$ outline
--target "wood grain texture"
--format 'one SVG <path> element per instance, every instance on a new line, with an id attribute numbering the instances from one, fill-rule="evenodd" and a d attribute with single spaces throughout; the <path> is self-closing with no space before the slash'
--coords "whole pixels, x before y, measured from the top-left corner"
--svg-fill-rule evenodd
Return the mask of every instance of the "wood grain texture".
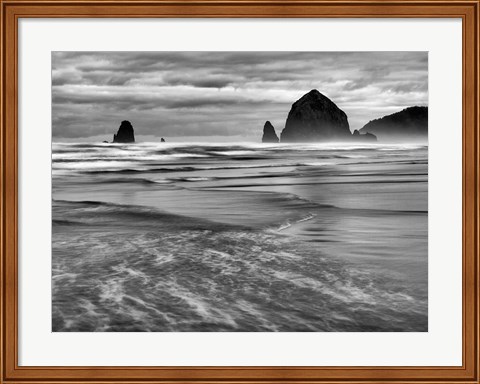
<path id="1" fill-rule="evenodd" d="M 0 145 L 1 151 L 0 220 L 0 276 L 0 383 L 199 383 L 334 383 L 374 383 L 385 382 L 418 383 L 479 383 L 479 240 L 479 181 L 480 157 L 478 148 L 480 144 L 479 129 L 479 0 L 469 1 L 456 0 L 392 1 L 337 0 L 319 1 L 244 1 L 240 0 L 224 1 L 77 0 L 0 0 L 1 37 L 0 60 L 1 64 L 0 81 Z M 463 267 L 463 365 L 459 367 L 180 367 L 18 367 L 18 274 L 18 232 L 17 199 L 18 195 L 17 76 L 17 20 L 24 17 L 35 18 L 80 18 L 84 17 L 163 18 L 175 17 L 196 18 L 246 18 L 304 18 L 309 17 L 346 18 L 441 18 L 454 17 L 463 19 Z"/>

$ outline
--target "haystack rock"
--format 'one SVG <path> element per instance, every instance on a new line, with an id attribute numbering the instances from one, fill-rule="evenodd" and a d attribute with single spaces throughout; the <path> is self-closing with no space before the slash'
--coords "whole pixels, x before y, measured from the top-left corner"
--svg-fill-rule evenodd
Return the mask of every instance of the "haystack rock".
<path id="1" fill-rule="evenodd" d="M 161 138 L 161 142 L 165 142 L 165 139 L 163 138 Z"/>
<path id="2" fill-rule="evenodd" d="M 113 143 L 134 143 L 135 141 L 134 134 L 134 130 L 132 124 L 128 121 L 122 121 L 118 131 L 117 134 L 114 134 L 113 141 Z"/>
<path id="3" fill-rule="evenodd" d="M 398 141 L 421 140 L 426 140 L 428 135 L 428 107 L 423 106 L 414 106 L 402 110 L 402 111 L 373 120 L 366 124 L 360 131 L 360 133 L 370 133 L 374 134 L 382 141 Z"/>
<path id="4" fill-rule="evenodd" d="M 268 121 L 267 121 L 264 126 L 262 141 L 262 143 L 278 143 L 279 139 L 272 124 Z"/>
<path id="5" fill-rule="evenodd" d="M 317 90 L 313 89 L 293 104 L 288 116 L 285 127 L 281 134 L 281 142 L 302 142 L 341 141 L 352 139 L 352 135 L 350 131 L 347 116 L 336 104 Z"/>

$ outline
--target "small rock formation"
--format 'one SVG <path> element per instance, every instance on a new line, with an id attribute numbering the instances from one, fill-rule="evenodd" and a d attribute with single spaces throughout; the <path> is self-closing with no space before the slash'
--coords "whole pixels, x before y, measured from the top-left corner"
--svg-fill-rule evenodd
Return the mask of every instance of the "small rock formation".
<path id="1" fill-rule="evenodd" d="M 377 141 L 377 137 L 374 135 L 370 133 L 360 134 L 361 133 L 357 130 L 354 130 L 353 135 L 353 139 L 354 137 L 355 141 L 359 140 L 366 141 Z"/>
<path id="2" fill-rule="evenodd" d="M 135 142 L 134 135 L 134 130 L 132 124 L 128 121 L 122 121 L 118 131 L 117 134 L 114 134 L 113 141 L 113 143 L 133 143 Z"/>
<path id="3" fill-rule="evenodd" d="M 108 143 L 108 141 L 103 141 L 103 143 Z"/>
<path id="4" fill-rule="evenodd" d="M 339 140 L 343 141 L 353 138 L 350 131 L 347 116 L 340 108 L 327 97 L 320 93 L 317 89 L 313 89 L 293 104 L 288 116 L 285 127 L 281 134 L 281 142 L 308 142 L 331 141 Z"/>
<path id="5" fill-rule="evenodd" d="M 264 126 L 263 132 L 262 143 L 278 143 L 279 139 L 272 124 L 268 121 L 267 121 Z"/>
<path id="6" fill-rule="evenodd" d="M 360 131 L 360 133 L 371 133 L 376 135 L 380 140 L 385 141 L 391 140 L 392 141 L 426 140 L 428 133 L 428 107 L 413 106 L 396 113 L 373 120 L 366 124 Z"/>
<path id="7" fill-rule="evenodd" d="M 161 141 L 161 142 L 165 142 L 165 140 L 162 136 Z"/>

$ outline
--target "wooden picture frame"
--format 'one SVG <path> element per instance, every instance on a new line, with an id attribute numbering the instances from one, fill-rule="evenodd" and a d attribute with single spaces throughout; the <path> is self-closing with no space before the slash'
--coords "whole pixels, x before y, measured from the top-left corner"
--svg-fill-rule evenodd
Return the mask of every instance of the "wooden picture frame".
<path id="1" fill-rule="evenodd" d="M 453 1 L 431 0 L 416 1 L 402 0 L 373 1 L 355 0 L 338 1 L 332 0 L 264 0 L 256 1 L 242 0 L 200 1 L 176 0 L 172 1 L 132 0 L 118 1 L 98 0 L 1 0 L 1 241 L 1 340 L 0 383 L 104 383 L 108 382 L 127 383 L 171 383 L 178 382 L 215 383 L 332 382 L 426 382 L 479 383 L 479 260 L 480 179 L 479 126 L 479 68 L 480 0 Z M 463 23 L 463 289 L 463 333 L 462 366 L 422 367 L 395 366 L 359 367 L 167 367 L 27 367 L 18 365 L 18 217 L 17 213 L 18 189 L 18 19 L 23 18 L 85 18 L 95 18 L 219 18 L 321 18 L 461 18 Z"/>

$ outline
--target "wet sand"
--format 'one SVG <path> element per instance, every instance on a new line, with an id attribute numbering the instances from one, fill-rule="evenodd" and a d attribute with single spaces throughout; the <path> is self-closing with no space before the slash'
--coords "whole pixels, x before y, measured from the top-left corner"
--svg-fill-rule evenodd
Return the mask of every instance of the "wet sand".
<path id="1" fill-rule="evenodd" d="M 428 331 L 427 217 L 427 147 L 419 145 L 194 145 L 153 143 L 129 145 L 54 144 L 53 173 L 53 331 Z"/>

